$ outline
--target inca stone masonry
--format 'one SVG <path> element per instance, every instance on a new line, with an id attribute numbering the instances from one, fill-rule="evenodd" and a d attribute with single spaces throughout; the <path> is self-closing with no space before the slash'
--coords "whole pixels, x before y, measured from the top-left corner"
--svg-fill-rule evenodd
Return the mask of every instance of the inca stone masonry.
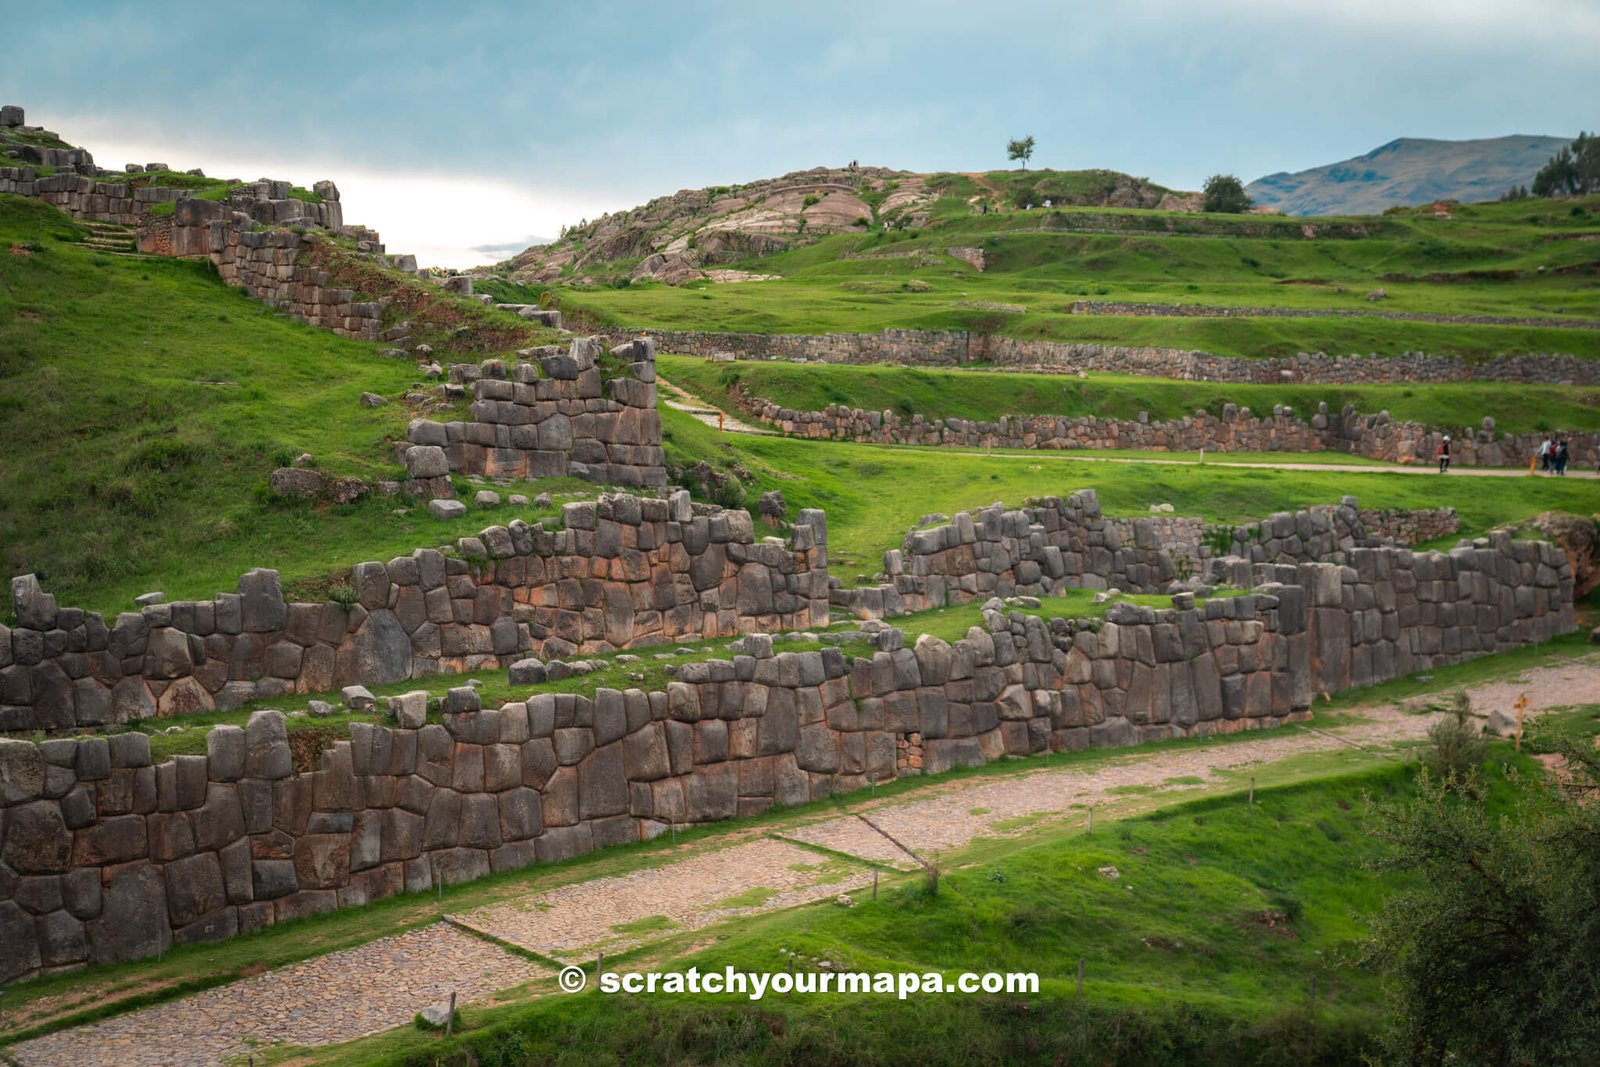
<path id="1" fill-rule="evenodd" d="M 1360 686 L 1540 640 L 1573 629 L 1572 573 L 1562 549 L 1544 542 L 1514 541 L 1505 531 L 1441 552 L 1353 546 L 1337 562 L 1256 563 L 1228 556 L 1209 564 L 1213 576 L 1254 588 L 1249 594 L 1197 602 L 1179 593 L 1172 609 L 1113 604 L 1103 620 L 1040 619 L 990 603 L 982 623 L 952 645 L 926 635 L 905 649 L 899 630 L 883 629 L 870 656 L 839 649 L 773 655 L 770 637 L 751 635 L 732 659 L 685 664 L 664 691 L 598 689 L 594 696 L 537 692 L 496 709 L 480 709 L 475 689 L 452 689 L 430 722 L 425 693 L 390 701 L 394 726 L 355 724 L 313 767 L 296 771 L 282 714 L 260 710 L 245 727 L 220 726 L 207 733 L 207 753 L 152 763 L 146 735 L 0 741 L 0 981 L 85 962 L 150 956 L 174 942 L 215 940 L 323 910 L 656 835 L 679 825 L 761 812 L 913 773 L 1056 749 L 1118 744 L 1268 726 L 1305 716 L 1315 694 Z M 426 584 L 470 618 L 484 589 L 461 568 L 423 577 L 431 557 L 357 568 L 365 623 L 399 608 L 399 597 Z M 304 657 L 316 642 L 263 583 L 217 601 L 241 632 L 267 635 Z M 781 563 L 736 580 L 730 608 L 708 614 L 693 583 L 668 570 L 679 605 L 710 628 L 775 611 Z M 63 615 L 27 582 L 16 586 L 18 629 L 6 645 L 13 658 L 69 621 L 78 636 L 55 637 L 52 643 L 88 641 L 86 618 Z M 575 534 L 625 538 L 627 529 L 646 530 L 643 509 L 668 502 L 611 502 L 642 522 L 602 533 L 598 511 L 573 514 Z M 491 557 L 499 568 L 539 560 L 547 572 L 552 556 L 519 552 L 515 536 Z M 190 634 L 170 624 L 167 643 L 178 666 L 194 672 Z M 635 612 L 659 615 L 648 568 L 639 570 Z M 1275 539 L 1288 552 L 1301 529 L 1294 515 Z M 1107 544 L 1082 553 L 1090 567 L 1116 556 Z M 312 604 L 295 613 L 310 625 L 328 610 Z M 1089 510 L 1084 494 L 1054 508 Z M 505 602 L 489 585 L 488 615 Z M 706 548 L 717 542 L 705 514 Z"/>

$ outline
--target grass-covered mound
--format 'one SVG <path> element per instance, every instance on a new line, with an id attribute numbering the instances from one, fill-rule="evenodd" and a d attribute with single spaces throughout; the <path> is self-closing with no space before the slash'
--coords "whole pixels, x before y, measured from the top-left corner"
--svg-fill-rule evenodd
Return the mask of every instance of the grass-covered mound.
<path id="1" fill-rule="evenodd" d="M 762 397 L 798 411 L 819 410 L 835 404 L 898 415 L 994 421 L 1000 415 L 1042 414 L 1134 419 L 1144 412 L 1154 421 L 1183 419 L 1201 408 L 1219 416 L 1227 403 L 1247 406 L 1258 415 L 1269 415 L 1276 404 L 1290 405 L 1302 419 L 1309 419 L 1323 402 L 1336 412 L 1351 403 L 1364 415 L 1386 410 L 1398 421 L 1476 428 L 1484 416 L 1495 417 L 1497 432 L 1600 429 L 1600 388 L 1484 383 L 1345 386 L 1202 383 L 1118 375 L 1069 376 L 966 370 L 940 370 L 887 365 L 847 366 L 755 361 L 713 363 L 695 357 L 659 356 L 659 372 L 675 384 L 718 406 L 737 412 L 736 388 L 747 397 Z"/>

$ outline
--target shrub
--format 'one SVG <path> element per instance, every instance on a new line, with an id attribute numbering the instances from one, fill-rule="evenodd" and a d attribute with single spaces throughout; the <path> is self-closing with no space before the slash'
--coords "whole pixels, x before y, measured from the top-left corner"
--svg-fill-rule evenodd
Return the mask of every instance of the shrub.
<path id="1" fill-rule="evenodd" d="M 1210 213 L 1220 213 L 1237 214 L 1244 213 L 1251 205 L 1251 200 L 1246 194 L 1242 183 L 1235 175 L 1216 174 L 1206 180 L 1203 191 L 1203 211 Z"/>
<path id="2" fill-rule="evenodd" d="M 1465 783 L 1475 777 L 1487 756 L 1488 744 L 1470 713 L 1470 701 L 1464 692 L 1451 696 L 1448 715 L 1428 730 L 1429 745 L 1422 758 L 1423 763 L 1435 779 L 1448 785 Z"/>

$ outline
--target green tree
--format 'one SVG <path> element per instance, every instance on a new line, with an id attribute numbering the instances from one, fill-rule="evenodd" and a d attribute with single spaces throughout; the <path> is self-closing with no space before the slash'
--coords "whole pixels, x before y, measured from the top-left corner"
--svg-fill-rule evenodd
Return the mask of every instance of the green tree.
<path id="1" fill-rule="evenodd" d="M 1020 161 L 1024 171 L 1033 153 L 1035 145 L 1035 139 L 1031 134 L 1021 139 L 1013 139 L 1008 142 L 1008 159 L 1012 161 Z"/>
<path id="2" fill-rule="evenodd" d="M 1559 150 L 1535 176 L 1532 186 L 1533 195 L 1543 197 L 1582 195 L 1600 191 L 1600 135 L 1581 132 L 1576 139 Z"/>
<path id="3" fill-rule="evenodd" d="M 1241 214 L 1248 210 L 1252 202 L 1246 194 L 1242 183 L 1235 175 L 1216 174 L 1206 180 L 1203 191 L 1203 211 L 1211 213 Z"/>
<path id="4" fill-rule="evenodd" d="M 1380 809 L 1374 828 L 1394 849 L 1378 868 L 1410 874 L 1412 888 L 1391 898 L 1373 928 L 1367 960 L 1380 968 L 1390 988 L 1393 1017 L 1383 1040 L 1382 1062 L 1427 1067 L 1449 1064 L 1581 1065 L 1600 1062 L 1600 803 L 1600 755 L 1591 744 L 1557 742 L 1571 777 L 1565 783 L 1540 775 L 1532 780 L 1513 774 L 1507 787 L 1490 790 L 1480 777 L 1471 789 L 1451 788 L 1423 770 L 1420 798 Z"/>

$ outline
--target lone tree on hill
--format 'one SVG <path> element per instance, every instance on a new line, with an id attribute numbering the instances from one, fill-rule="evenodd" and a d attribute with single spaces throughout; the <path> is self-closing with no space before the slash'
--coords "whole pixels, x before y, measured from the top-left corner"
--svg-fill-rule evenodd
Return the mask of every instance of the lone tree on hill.
<path id="1" fill-rule="evenodd" d="M 1206 180 L 1203 191 L 1203 211 L 1210 213 L 1220 213 L 1237 214 L 1246 212 L 1252 203 L 1239 179 L 1232 175 L 1216 174 Z"/>
<path id="2" fill-rule="evenodd" d="M 1582 195 L 1600 191 L 1600 134 L 1588 134 L 1581 132 L 1574 141 L 1560 149 L 1535 176 L 1532 186 L 1533 195 L 1543 197 Z"/>
<path id="3" fill-rule="evenodd" d="M 1020 161 L 1024 171 L 1033 153 L 1035 140 L 1031 134 L 1021 139 L 1013 139 L 1008 142 L 1008 159 L 1014 161 Z"/>

